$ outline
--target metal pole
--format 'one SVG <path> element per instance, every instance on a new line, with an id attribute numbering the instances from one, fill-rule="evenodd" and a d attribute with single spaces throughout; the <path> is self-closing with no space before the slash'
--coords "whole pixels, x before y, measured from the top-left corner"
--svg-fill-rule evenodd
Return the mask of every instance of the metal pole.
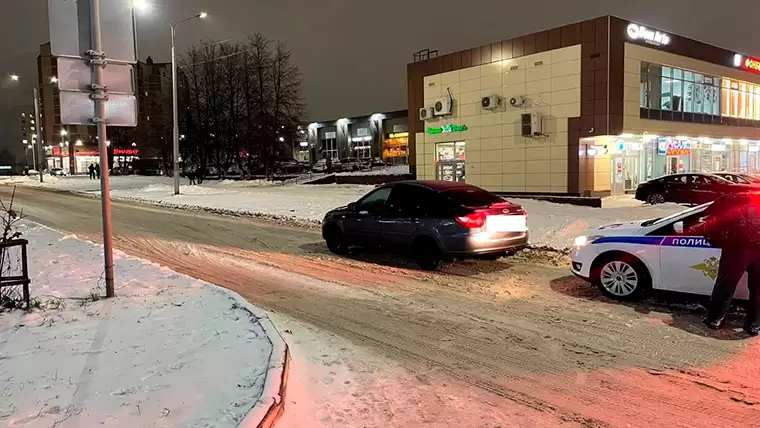
<path id="1" fill-rule="evenodd" d="M 35 124 L 35 132 L 37 136 L 37 145 L 34 149 L 37 150 L 37 146 L 38 147 L 42 148 L 42 139 L 40 118 L 39 107 L 39 103 L 40 103 L 37 89 L 36 86 L 33 90 L 34 102 Z M 40 182 L 44 182 L 43 175 L 43 157 L 44 151 L 39 153 L 39 164 L 36 168 L 39 174 Z"/>
<path id="2" fill-rule="evenodd" d="M 173 110 L 173 166 L 174 188 L 174 194 L 177 195 L 180 193 L 179 174 L 179 139 L 178 116 L 178 90 L 176 57 L 175 38 L 175 26 L 170 24 L 171 30 L 171 51 L 172 73 Z"/>
<path id="3" fill-rule="evenodd" d="M 90 56 L 93 74 L 93 83 L 92 88 L 94 93 L 92 97 L 95 105 L 95 116 L 93 120 L 97 127 L 97 131 L 99 147 L 101 178 L 101 192 L 103 236 L 106 291 L 106 297 L 115 297 L 114 282 L 113 249 L 111 215 L 110 182 L 109 175 L 107 145 L 106 110 L 106 89 L 103 85 L 103 69 L 106 65 L 105 54 L 102 49 L 100 18 L 100 0 L 90 0 L 91 6 L 91 26 L 93 51 L 87 52 Z"/>

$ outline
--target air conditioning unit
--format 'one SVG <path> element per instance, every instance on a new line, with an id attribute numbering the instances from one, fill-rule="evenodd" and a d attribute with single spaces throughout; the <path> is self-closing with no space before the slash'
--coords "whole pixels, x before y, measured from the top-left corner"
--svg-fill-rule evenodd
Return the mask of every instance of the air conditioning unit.
<path id="1" fill-rule="evenodd" d="M 449 95 L 439 99 L 434 103 L 434 111 L 436 116 L 440 116 L 447 115 L 451 114 L 452 110 L 452 99 Z"/>
<path id="2" fill-rule="evenodd" d="M 509 102 L 511 106 L 515 107 L 519 107 L 523 106 L 526 102 L 526 97 L 522 96 L 518 96 L 520 97 L 514 97 L 510 98 Z"/>
<path id="3" fill-rule="evenodd" d="M 433 107 L 424 107 L 419 110 L 419 119 L 422 121 L 427 121 L 433 118 L 435 114 L 435 111 Z"/>
<path id="4" fill-rule="evenodd" d="M 542 119 L 539 113 L 534 112 L 532 113 L 521 114 L 521 135 L 525 137 L 534 137 L 543 135 L 542 130 Z"/>
<path id="5" fill-rule="evenodd" d="M 501 99 L 498 95 L 493 94 L 493 95 L 486 96 L 482 98 L 481 103 L 482 108 L 486 110 L 493 110 L 498 109 L 499 105 L 500 105 Z"/>

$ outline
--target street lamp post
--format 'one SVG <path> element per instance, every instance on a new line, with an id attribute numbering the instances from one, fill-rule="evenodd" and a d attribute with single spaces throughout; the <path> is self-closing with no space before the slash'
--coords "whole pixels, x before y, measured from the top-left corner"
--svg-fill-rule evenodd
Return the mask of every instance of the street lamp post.
<path id="1" fill-rule="evenodd" d="M 172 74 L 172 87 L 173 109 L 173 166 L 174 188 L 174 194 L 178 195 L 180 192 L 179 177 L 180 179 L 179 168 L 179 138 L 178 115 L 178 88 L 177 75 L 176 52 L 175 35 L 177 26 L 182 23 L 190 21 L 194 19 L 205 19 L 207 15 L 204 11 L 198 14 L 175 23 L 170 23 L 171 33 L 171 52 Z"/>

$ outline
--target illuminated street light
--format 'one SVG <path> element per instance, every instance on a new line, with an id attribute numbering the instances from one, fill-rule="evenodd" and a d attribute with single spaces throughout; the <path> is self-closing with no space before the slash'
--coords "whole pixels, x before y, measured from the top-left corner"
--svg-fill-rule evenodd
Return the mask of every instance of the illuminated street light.
<path id="1" fill-rule="evenodd" d="M 285 138 L 283 137 L 279 137 L 279 141 L 282 142 L 286 141 L 285 140 Z"/>
<path id="2" fill-rule="evenodd" d="M 14 74 L 11 74 L 10 76 L 11 80 L 16 81 L 18 81 L 19 80 L 19 76 Z"/>
<path id="3" fill-rule="evenodd" d="M 58 81 L 57 77 L 54 76 L 50 78 L 50 82 L 53 83 L 57 83 Z"/>
<path id="4" fill-rule="evenodd" d="M 144 0 L 133 0 L 132 4 L 134 8 L 138 10 L 143 11 L 147 10 L 150 6 L 148 2 Z"/>
<path id="5" fill-rule="evenodd" d="M 60 132 L 61 137 L 62 136 L 65 136 L 69 133 L 64 129 L 63 128 Z"/>
<path id="6" fill-rule="evenodd" d="M 201 19 L 203 19 L 207 18 L 208 14 L 206 12 L 202 12 L 197 16 Z"/>

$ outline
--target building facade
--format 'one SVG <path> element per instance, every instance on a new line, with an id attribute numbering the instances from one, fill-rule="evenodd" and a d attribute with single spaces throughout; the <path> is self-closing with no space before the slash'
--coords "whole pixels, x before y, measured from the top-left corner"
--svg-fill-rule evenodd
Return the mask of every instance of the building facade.
<path id="1" fill-rule="evenodd" d="M 633 191 L 640 182 L 675 172 L 731 171 L 753 173 L 760 169 L 760 60 L 611 16 L 607 16 L 409 64 L 407 68 L 411 170 L 420 178 L 466 181 L 493 191 L 515 194 L 619 194 Z"/>
<path id="2" fill-rule="evenodd" d="M 136 66 L 136 85 L 138 96 L 138 125 L 135 130 L 133 140 L 138 143 L 143 150 L 144 155 L 150 157 L 165 157 L 170 158 L 172 154 L 172 90 L 171 63 L 157 63 L 149 56 L 145 62 L 139 61 Z"/>
<path id="3" fill-rule="evenodd" d="M 298 133 L 305 139 L 299 142 L 299 160 L 314 163 L 329 156 L 335 159 L 355 158 L 360 159 L 369 159 L 380 158 L 393 165 L 408 164 L 408 135 L 407 110 L 373 114 L 372 115 L 338 119 L 325 122 L 316 122 L 309 124 L 304 133 Z"/>

